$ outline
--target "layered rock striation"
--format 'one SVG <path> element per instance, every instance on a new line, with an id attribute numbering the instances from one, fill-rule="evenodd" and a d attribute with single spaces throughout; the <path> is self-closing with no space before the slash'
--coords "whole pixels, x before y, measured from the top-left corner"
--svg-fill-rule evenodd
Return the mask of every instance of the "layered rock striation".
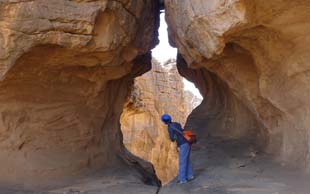
<path id="1" fill-rule="evenodd" d="M 167 113 L 171 115 L 174 121 L 180 122 L 183 126 L 187 117 L 196 104 L 191 102 L 195 102 L 198 103 L 198 100 L 193 97 L 193 94 L 185 92 L 182 78 L 177 72 L 175 60 L 170 60 L 163 64 L 163 66 L 154 59 L 152 70 L 140 77 L 136 78 L 135 83 L 121 118 L 122 130 L 124 137 L 124 144 L 131 152 L 145 160 L 149 161 L 154 165 L 157 175 L 163 183 L 167 183 L 176 176 L 178 168 L 178 156 L 175 143 L 171 143 L 168 137 L 167 126 L 163 124 L 160 119 L 162 114 Z M 189 99 L 194 99 L 193 101 L 189 101 Z"/>
<path id="2" fill-rule="evenodd" d="M 231 1 L 224 0 L 198 1 L 183 1 L 165 0 L 166 17 L 169 27 L 170 40 L 171 44 L 179 49 L 180 54 L 178 66 L 183 75 L 197 84 L 203 94 L 205 101 L 217 102 L 218 108 L 208 106 L 209 102 L 204 103 L 196 110 L 196 114 L 207 121 L 217 118 L 225 119 L 232 123 L 233 129 L 223 125 L 222 120 L 208 130 L 221 136 L 227 136 L 228 131 L 234 131 L 233 133 L 251 134 L 258 137 L 257 142 L 265 142 L 266 150 L 278 156 L 283 161 L 289 164 L 309 169 L 310 152 L 309 129 L 310 124 L 309 113 L 310 108 L 309 103 L 310 92 L 309 81 L 309 38 L 310 30 L 309 16 L 310 1 L 264 1 L 260 0 L 248 1 L 235 0 Z M 198 128 L 208 128 L 209 123 L 203 122 L 197 123 L 190 118 L 187 125 L 194 125 Z M 214 108 L 218 114 L 226 114 L 228 109 L 229 115 L 214 115 Z M 241 136 L 232 135 L 232 138 L 240 138 Z M 195 68 L 200 70 L 193 70 L 189 68 Z M 194 120 L 198 116 L 192 116 Z M 243 122 L 242 126 L 238 125 Z"/>
<path id="3" fill-rule="evenodd" d="M 51 178 L 56 179 L 78 175 L 85 172 L 102 168 L 106 166 L 112 167 L 123 164 L 118 160 L 119 156 L 129 163 L 140 164 L 134 157 L 127 153 L 123 146 L 119 122 L 120 116 L 126 99 L 135 77 L 145 72 L 151 68 L 151 56 L 149 52 L 157 43 L 157 32 L 159 16 L 159 6 L 157 2 L 152 0 L 141 1 L 133 0 L 124 1 L 104 0 L 85 1 L 79 0 L 44 0 L 26 1 L 22 0 L 12 1 L 3 0 L 0 4 L 0 132 L 0 183 L 21 183 L 34 182 L 38 184 Z M 152 171 L 141 178 L 148 182 L 157 181 Z M 137 167 L 141 172 L 145 168 Z"/>

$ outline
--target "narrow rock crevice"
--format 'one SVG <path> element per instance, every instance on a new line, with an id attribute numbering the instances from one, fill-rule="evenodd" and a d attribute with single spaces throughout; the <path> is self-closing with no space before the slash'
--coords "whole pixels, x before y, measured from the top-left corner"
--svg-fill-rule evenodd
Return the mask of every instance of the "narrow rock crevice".
<path id="1" fill-rule="evenodd" d="M 158 42 L 159 11 L 165 9 L 170 44 L 178 49 L 177 67 L 180 74 L 194 83 L 204 97 L 203 102 L 191 112 L 185 123 L 185 128 L 195 130 L 201 139 L 194 152 L 194 157 L 199 158 L 199 154 L 208 154 L 213 160 L 203 157 L 195 170 L 207 179 L 197 181 L 197 185 L 206 180 L 215 181 L 206 172 L 206 163 L 217 173 L 220 168 L 229 166 L 227 174 L 249 181 L 247 189 L 255 188 L 251 182 L 261 181 L 258 190 L 268 185 L 270 193 L 276 193 L 290 186 L 290 182 L 280 180 L 266 181 L 269 176 L 259 170 L 277 167 L 276 173 L 281 177 L 281 172 L 292 167 L 308 172 L 310 168 L 310 130 L 309 103 L 310 95 L 309 78 L 310 44 L 309 1 L 239 1 L 215 0 L 203 1 L 149 0 L 81 0 L 69 1 L 47 0 L 25 1 L 3 1 L 0 6 L 0 172 L 0 190 L 9 193 L 40 191 L 55 193 L 71 192 L 74 187 L 97 193 L 164 193 L 168 190 L 160 190 L 161 183 L 160 178 L 168 182 L 175 174 L 177 168 L 166 170 L 168 163 L 176 163 L 176 152 L 163 131 L 158 131 L 156 140 L 148 138 L 145 150 L 154 152 L 150 159 L 154 163 L 155 169 L 150 163 L 131 154 L 124 146 L 120 120 L 123 111 L 125 120 L 135 120 L 130 113 L 142 113 L 158 120 L 163 112 L 171 112 L 175 118 L 181 120 L 180 112 L 185 113 L 186 106 L 177 101 L 178 84 L 170 84 L 168 88 L 163 87 L 165 79 L 153 78 L 153 89 L 161 95 L 157 104 L 152 101 L 152 109 L 148 110 L 127 102 L 135 87 L 134 79 L 151 69 L 151 50 Z M 238 192 L 247 191 L 234 179 L 227 179 L 220 174 L 225 186 L 214 183 L 213 193 Z M 172 99 L 181 110 L 164 109 L 161 104 L 169 104 Z M 175 69 L 168 73 L 161 69 L 156 69 L 155 75 L 161 72 L 169 74 L 168 79 L 178 75 Z M 249 164 L 255 166 L 243 171 L 233 171 L 237 161 L 237 169 L 244 168 Z M 223 157 L 227 163 L 214 164 L 218 157 Z M 303 174 L 292 169 L 293 179 Z M 247 180 L 248 169 L 256 178 Z M 164 129 L 156 121 L 153 127 L 160 130 Z M 207 187 L 199 187 L 194 192 L 204 192 Z M 266 162 L 267 166 L 253 165 L 259 161 Z M 153 140 L 159 147 L 148 148 Z M 265 153 L 257 156 L 257 149 Z M 187 192 L 178 188 L 177 193 Z M 238 158 L 231 154 L 237 151 Z M 293 188 L 300 188 L 297 183 Z"/>
<path id="2" fill-rule="evenodd" d="M 130 95 L 125 105 L 121 118 L 121 127 L 124 137 L 124 144 L 131 152 L 139 157 L 152 163 L 156 171 L 157 176 L 161 179 L 162 183 L 166 184 L 176 177 L 178 168 L 178 155 L 176 145 L 170 141 L 168 137 L 167 126 L 163 124 L 160 119 L 161 115 L 165 113 L 169 113 L 175 121 L 181 122 L 183 126 L 187 116 L 192 110 L 199 100 L 194 98 L 193 94 L 185 92 L 182 78 L 177 72 L 175 60 L 169 60 L 162 64 L 153 59 L 151 71 L 136 79 Z M 193 104 L 188 104 L 190 99 L 192 99 Z"/>

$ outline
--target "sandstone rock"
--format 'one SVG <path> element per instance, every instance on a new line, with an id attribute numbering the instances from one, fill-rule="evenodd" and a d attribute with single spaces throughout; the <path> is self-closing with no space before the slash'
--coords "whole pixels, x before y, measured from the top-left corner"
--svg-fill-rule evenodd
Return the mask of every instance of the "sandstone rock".
<path id="1" fill-rule="evenodd" d="M 310 92 L 309 81 L 309 57 L 309 15 L 310 1 L 265 1 L 261 0 L 247 1 L 238 0 L 184 1 L 165 0 L 166 18 L 169 26 L 170 42 L 178 48 L 189 67 L 194 68 L 204 68 L 208 70 L 198 70 L 204 72 L 203 78 L 210 75 L 221 83 L 212 81 L 213 87 L 220 91 L 225 84 L 226 90 L 225 99 L 239 101 L 237 106 L 247 110 L 247 116 L 242 116 L 240 111 L 232 115 L 232 119 L 241 118 L 246 124 L 250 120 L 256 119 L 258 132 L 263 132 L 266 141 L 267 151 L 279 155 L 280 159 L 290 164 L 304 168 L 309 168 L 310 153 L 309 128 L 310 124 L 309 113 L 310 109 L 309 102 Z M 204 83 L 196 83 L 203 90 L 207 90 Z M 190 75 L 185 75 L 190 79 L 197 79 Z M 200 110 L 201 115 L 208 109 Z M 212 98 L 206 92 L 205 97 Z M 205 122 L 200 124 L 205 127 Z M 218 130 L 216 125 L 213 130 Z M 232 130 L 240 130 L 239 127 Z"/>
<path id="2" fill-rule="evenodd" d="M 124 1 L 102 0 L 36 0 L 32 1 L 16 0 L 2 0 L 0 4 L 0 72 L 0 149 L 0 183 L 22 183 L 26 186 L 28 182 L 39 183 L 46 180 L 75 176 L 85 172 L 113 165 L 118 158 L 134 158 L 124 156 L 124 151 L 119 124 L 119 120 L 123 105 L 133 82 L 134 77 L 143 73 L 150 68 L 151 58 L 149 52 L 157 42 L 158 13 L 159 9 L 157 2 L 152 0 L 142 1 L 132 0 Z M 130 162 L 138 165 L 142 163 Z"/>
<path id="3" fill-rule="evenodd" d="M 122 129 L 124 137 L 124 142 L 126 146 L 131 152 L 145 160 L 152 162 L 155 168 L 157 174 L 163 184 L 168 182 L 177 175 L 178 165 L 178 157 L 175 143 L 171 143 L 168 137 L 167 126 L 162 124 L 160 117 L 162 114 L 167 113 L 171 115 L 174 121 L 180 122 L 183 126 L 188 115 L 193 109 L 196 104 L 192 103 L 188 98 L 194 99 L 190 94 L 185 93 L 182 78 L 177 72 L 175 60 L 169 60 L 162 67 L 158 62 L 154 61 L 152 70 L 140 77 L 136 78 L 134 87 L 131 93 L 130 99 L 127 103 L 121 118 Z"/>
<path id="4" fill-rule="evenodd" d="M 206 138 L 211 135 L 212 136 L 228 139 L 242 139 L 240 138 L 251 139 L 254 141 L 259 141 L 260 145 L 266 142 L 264 134 L 265 135 L 258 122 L 248 109 L 230 90 L 226 83 L 219 79 L 217 75 L 205 69 L 190 69 L 187 65 L 180 55 L 178 57 L 178 69 L 181 75 L 188 78 L 191 81 L 197 85 L 204 98 L 200 105 L 192 111 L 187 120 L 185 128 L 193 129 L 199 134 L 199 138 Z"/>
<path id="5" fill-rule="evenodd" d="M 190 113 L 197 107 L 201 104 L 202 100 L 201 98 L 193 94 L 191 91 L 185 90 L 184 92 L 184 96 L 186 104 L 186 107 L 185 108 L 187 113 Z"/>

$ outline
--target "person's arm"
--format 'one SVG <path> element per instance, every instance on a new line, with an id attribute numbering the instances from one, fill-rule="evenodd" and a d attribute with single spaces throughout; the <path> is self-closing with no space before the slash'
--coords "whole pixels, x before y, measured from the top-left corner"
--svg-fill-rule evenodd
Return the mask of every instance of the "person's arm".
<path id="1" fill-rule="evenodd" d="M 174 130 L 169 127 L 168 126 L 169 137 L 171 141 L 175 141 L 176 139 L 174 132 Z"/>
<path id="2" fill-rule="evenodd" d="M 179 122 L 178 124 L 177 122 L 177 129 L 182 132 L 184 131 L 184 130 Z"/>

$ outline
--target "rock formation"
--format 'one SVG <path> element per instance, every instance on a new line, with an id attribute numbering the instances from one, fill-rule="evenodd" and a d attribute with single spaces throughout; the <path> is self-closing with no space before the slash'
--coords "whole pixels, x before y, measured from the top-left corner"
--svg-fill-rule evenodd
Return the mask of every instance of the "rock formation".
<path id="1" fill-rule="evenodd" d="M 175 144 L 169 140 L 166 126 L 161 123 L 160 116 L 165 113 L 169 113 L 175 121 L 184 124 L 188 115 L 192 110 L 198 101 L 193 96 L 193 94 L 186 92 L 185 94 L 182 78 L 177 72 L 175 60 L 168 60 L 162 67 L 155 59 L 153 62 L 152 70 L 140 77 L 136 78 L 134 86 L 121 118 L 122 130 L 124 137 L 124 144 L 131 152 L 145 160 L 149 161 L 154 165 L 157 175 L 163 183 L 167 183 L 176 176 L 178 168 L 178 157 Z"/>
<path id="2" fill-rule="evenodd" d="M 261 0 L 245 1 L 238 0 L 184 1 L 165 0 L 166 18 L 169 28 L 170 41 L 172 45 L 178 48 L 180 53 L 178 66 L 181 74 L 194 82 L 200 89 L 204 97 L 204 101 L 201 106 L 197 108 L 188 120 L 187 125 L 191 125 L 197 128 L 205 128 L 209 133 L 231 138 L 239 138 L 250 137 L 265 145 L 267 151 L 274 154 L 286 163 L 309 169 L 310 153 L 309 129 L 310 123 L 309 114 L 310 108 L 309 104 L 310 90 L 309 39 L 310 29 L 309 11 L 310 1 L 290 1 L 286 0 L 266 1 Z M 214 123 L 208 123 L 211 119 Z"/>
<path id="3" fill-rule="evenodd" d="M 32 1 L 24 0 L 2 0 L 0 4 L 0 142 L 0 182 L 9 184 L 33 182 L 38 184 L 51 178 L 56 179 L 73 176 L 107 166 L 111 167 L 121 165 L 120 157 L 133 164 L 141 164 L 123 148 L 119 122 L 121 112 L 134 78 L 150 69 L 151 65 L 151 56 L 149 52 L 157 43 L 158 14 L 159 10 L 158 2 L 151 0 L 142 1 L 136 0 L 115 1 L 111 0 L 94 0 L 90 1 L 76 0 L 36 0 Z M 142 172 L 144 181 L 157 184 L 156 178 L 151 170 L 150 174 Z M 144 167 L 137 167 L 141 172 Z"/>
<path id="4" fill-rule="evenodd" d="M 201 104 L 202 100 L 201 98 L 193 94 L 191 91 L 185 90 L 184 92 L 184 96 L 186 104 L 186 107 L 185 108 L 187 113 L 190 113 L 197 107 Z"/>
<path id="5" fill-rule="evenodd" d="M 186 122 L 186 127 L 196 130 L 201 138 L 208 135 L 237 140 L 244 139 L 254 141 L 267 151 L 274 154 L 285 164 L 289 164 L 310 170 L 310 109 L 309 100 L 310 94 L 309 15 L 310 1 L 302 0 L 264 0 L 212 0 L 206 1 L 146 0 L 1 0 L 0 9 L 0 185 L 26 185 L 31 182 L 38 184 L 75 176 L 100 169 L 112 169 L 120 166 L 124 169 L 135 169 L 143 181 L 150 184 L 160 184 L 151 165 L 133 156 L 125 149 L 120 128 L 120 117 L 131 88 L 135 87 L 133 98 L 126 106 L 125 115 L 130 126 L 137 126 L 147 143 L 138 143 L 144 149 L 137 151 L 154 163 L 162 180 L 168 180 L 174 169 L 168 172 L 160 167 L 175 161 L 167 155 L 174 150 L 164 137 L 163 128 L 155 118 L 165 111 L 170 113 L 176 118 L 182 118 L 188 107 L 182 105 L 183 110 L 174 110 L 182 98 L 174 92 L 179 88 L 175 70 L 168 72 L 171 85 L 164 87 L 167 83 L 163 75 L 164 70 L 155 68 L 153 72 L 146 75 L 153 83 L 149 86 L 145 81 L 133 87 L 133 79 L 151 69 L 151 56 L 150 51 L 158 42 L 157 35 L 159 8 L 165 6 L 171 44 L 179 49 L 177 64 L 179 73 L 196 84 L 204 98 L 203 102 L 191 113 Z M 152 130 L 140 120 L 150 119 Z M 175 100 L 174 105 L 170 107 L 171 99 Z M 140 85 L 145 92 L 139 92 Z M 159 96 L 153 95 L 154 90 Z"/>

